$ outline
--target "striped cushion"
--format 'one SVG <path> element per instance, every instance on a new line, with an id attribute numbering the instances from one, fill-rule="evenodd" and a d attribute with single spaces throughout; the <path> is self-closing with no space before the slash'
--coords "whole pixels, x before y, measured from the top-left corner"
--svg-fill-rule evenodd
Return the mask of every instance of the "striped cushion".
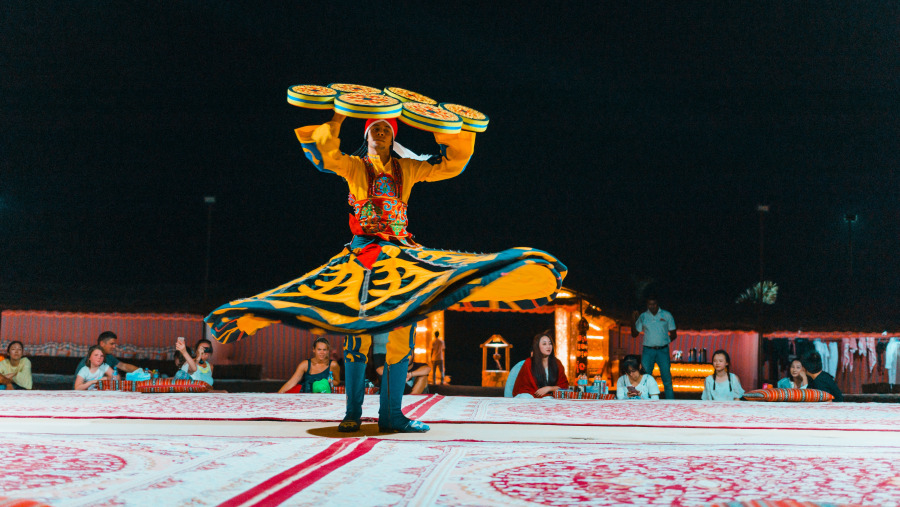
<path id="1" fill-rule="evenodd" d="M 136 382 L 125 380 L 119 380 L 117 381 L 109 379 L 101 379 L 99 383 L 97 384 L 98 390 L 105 391 L 136 391 Z"/>
<path id="2" fill-rule="evenodd" d="M 611 394 L 609 393 L 601 395 L 589 392 L 582 393 L 572 390 L 559 389 L 553 392 L 553 397 L 556 399 L 571 399 L 594 400 L 616 400 L 615 394 Z"/>
<path id="3" fill-rule="evenodd" d="M 335 394 L 345 394 L 345 388 L 344 384 L 339 386 L 334 386 L 332 392 Z M 379 391 L 377 387 L 365 387 L 365 394 L 370 395 L 374 394 L 378 394 Z"/>
<path id="4" fill-rule="evenodd" d="M 206 382 L 193 380 L 165 378 L 167 379 L 155 379 L 136 382 L 136 390 L 143 393 L 184 393 L 205 392 L 209 391 L 209 386 Z"/>
<path id="5" fill-rule="evenodd" d="M 857 504 L 839 504 L 827 502 L 823 503 L 819 502 L 799 501 L 788 499 L 782 500 L 763 500 L 739 501 L 734 501 L 719 503 L 707 504 L 706 507 L 862 507 Z"/>
<path id="6" fill-rule="evenodd" d="M 779 402 L 826 402 L 833 401 L 833 396 L 826 392 L 813 389 L 798 389 L 792 388 L 788 389 L 776 388 L 769 388 L 767 389 L 761 389 L 745 392 L 743 399 L 750 401 Z"/>

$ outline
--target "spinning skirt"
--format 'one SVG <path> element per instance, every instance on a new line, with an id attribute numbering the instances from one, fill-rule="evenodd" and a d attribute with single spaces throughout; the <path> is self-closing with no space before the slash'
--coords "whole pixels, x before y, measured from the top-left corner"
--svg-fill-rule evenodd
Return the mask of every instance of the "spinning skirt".
<path id="1" fill-rule="evenodd" d="M 543 251 L 521 247 L 490 254 L 474 254 L 406 246 L 367 236 L 355 236 L 350 245 L 324 265 L 286 284 L 250 298 L 235 300 L 216 309 L 205 319 L 217 340 L 226 343 L 237 341 L 269 325 L 276 323 L 307 329 L 319 329 L 336 334 L 377 334 L 415 323 L 431 313 L 443 310 L 458 302 L 466 302 L 474 306 L 503 309 L 532 309 L 548 303 L 562 286 L 567 268 L 554 257 Z"/>

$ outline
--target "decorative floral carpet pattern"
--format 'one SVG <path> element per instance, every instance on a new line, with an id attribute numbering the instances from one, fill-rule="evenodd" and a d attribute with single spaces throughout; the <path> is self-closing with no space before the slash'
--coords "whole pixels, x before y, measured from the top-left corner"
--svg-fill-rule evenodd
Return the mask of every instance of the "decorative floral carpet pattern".
<path id="1" fill-rule="evenodd" d="M 415 417 L 428 423 L 504 423 L 608 426 L 633 426 L 723 428 L 734 428 L 842 430 L 854 429 L 867 430 L 900 431 L 900 404 L 874 403 L 766 403 L 739 401 L 731 402 L 675 401 L 615 401 L 495 398 L 459 397 L 435 397 L 415 412 Z"/>
<path id="2" fill-rule="evenodd" d="M 501 423 L 602 426 L 652 426 L 656 427 L 900 431 L 900 404 L 872 403 L 776 403 L 683 401 L 649 402 L 458 397 L 434 395 L 407 396 L 404 400 L 404 412 L 408 417 L 430 423 Z M 290 395 L 252 393 L 226 394 L 213 393 L 151 394 L 116 392 L 34 391 L 0 391 L 0 417 L 99 418 L 152 419 L 316 421 L 341 421 L 345 412 L 345 396 L 336 394 Z M 363 419 L 369 421 L 377 420 L 378 396 L 365 396 Z"/>
<path id="3" fill-rule="evenodd" d="M 876 449 L 839 445 L 806 445 L 584 444 L 455 442 L 308 437 L 292 438 L 179 437 L 135 435 L 128 438 L 26 434 L 6 434 L 9 444 L 0 448 L 0 462 L 5 464 L 0 486 L 5 496 L 29 498 L 55 506 L 134 505 L 335 505 L 489 505 L 662 505 L 685 506 L 762 498 L 888 506 L 900 504 L 900 447 L 883 446 Z"/>
<path id="4" fill-rule="evenodd" d="M 248 420 L 313 421 L 341 421 L 345 413 L 346 399 L 344 395 L 330 394 L 287 394 L 237 393 L 233 394 L 211 393 L 152 394 L 144 393 L 95 391 L 91 392 L 69 391 L 0 391 L 0 417 L 95 418 L 137 419 Z M 363 417 L 367 420 L 377 420 L 379 396 L 366 396 L 363 405 Z M 404 412 L 416 408 L 428 399 L 424 396 L 404 396 Z"/>

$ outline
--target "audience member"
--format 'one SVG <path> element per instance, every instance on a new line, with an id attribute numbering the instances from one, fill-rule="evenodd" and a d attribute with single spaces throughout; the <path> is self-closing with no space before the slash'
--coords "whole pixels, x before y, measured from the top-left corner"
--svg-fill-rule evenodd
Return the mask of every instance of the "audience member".
<path id="1" fill-rule="evenodd" d="M 173 355 L 173 357 L 176 369 L 175 378 L 189 378 L 189 375 L 182 371 L 183 367 L 186 363 L 184 356 L 178 348 L 176 343 L 176 349 Z M 191 347 L 186 346 L 185 348 L 187 355 L 193 357 L 193 351 Z"/>
<path id="2" fill-rule="evenodd" d="M 726 351 L 721 349 L 715 351 L 712 356 L 712 365 L 714 368 L 714 374 L 706 377 L 704 384 L 704 389 L 701 398 L 702 400 L 723 401 L 731 401 L 739 399 L 743 396 L 744 392 L 738 376 L 730 372 L 730 356 Z"/>
<path id="3" fill-rule="evenodd" d="M 98 390 L 97 385 L 101 379 L 106 378 L 112 379 L 113 375 L 113 371 L 109 364 L 105 362 L 105 354 L 102 347 L 98 345 L 95 345 L 90 348 L 84 361 L 86 364 L 80 368 L 76 375 L 74 386 L 74 390 Z"/>
<path id="4" fill-rule="evenodd" d="M 642 399 L 647 400 L 659 400 L 660 391 L 656 380 L 650 374 L 645 374 L 641 364 L 635 356 L 627 356 L 621 363 L 620 370 L 623 374 L 618 378 L 616 389 L 616 398 L 623 400 L 625 399 L 636 400 Z"/>
<path id="5" fill-rule="evenodd" d="M 636 311 L 632 314 L 633 325 L 631 332 L 632 337 L 636 337 L 643 331 L 643 343 L 641 357 L 643 369 L 652 375 L 654 364 L 659 366 L 661 379 L 664 386 L 664 398 L 669 399 L 674 399 L 674 393 L 670 366 L 671 362 L 670 357 L 669 344 L 677 339 L 677 331 L 673 316 L 670 312 L 660 308 L 656 296 L 651 295 L 647 300 L 647 311 L 640 313 Z"/>
<path id="6" fill-rule="evenodd" d="M 31 390 L 33 385 L 32 381 L 31 364 L 29 359 L 24 357 L 24 347 L 22 341 L 11 341 L 7 348 L 7 355 L 0 363 L 0 389 L 20 389 Z"/>
<path id="7" fill-rule="evenodd" d="M 440 368 L 440 384 L 444 384 L 444 377 L 445 373 L 444 362 L 445 357 L 444 350 L 445 346 L 444 342 L 440 337 L 440 331 L 435 331 L 433 340 L 431 346 L 432 378 L 432 382 L 433 384 L 437 383 L 437 372 Z"/>
<path id="8" fill-rule="evenodd" d="M 211 345 L 208 340 L 200 340 L 197 345 L 196 354 L 192 356 L 191 352 L 184 342 L 183 337 L 176 340 L 176 363 L 182 363 L 179 369 L 176 373 L 175 379 L 188 379 L 202 381 L 212 386 L 214 382 L 212 372 L 212 365 L 208 361 L 212 352 Z M 181 356 L 181 361 L 177 360 L 179 353 Z"/>
<path id="9" fill-rule="evenodd" d="M 428 381 L 428 376 L 431 371 L 431 367 L 426 363 L 419 363 L 410 361 L 408 365 L 408 370 L 406 384 L 404 388 L 404 394 L 420 394 L 427 393 Z M 380 366 L 376 368 L 377 375 L 381 376 L 383 372 L 383 361 Z"/>
<path id="10" fill-rule="evenodd" d="M 777 384 L 777 388 L 789 388 L 806 389 L 808 386 L 808 379 L 804 368 L 800 359 L 795 359 L 790 363 L 789 376 L 780 380 Z"/>
<path id="11" fill-rule="evenodd" d="M 105 331 L 98 336 L 97 345 L 103 350 L 105 364 L 114 369 L 118 369 L 128 373 L 132 372 L 138 369 L 136 366 L 119 361 L 114 355 L 117 349 L 117 335 L 110 331 Z M 88 358 L 84 358 L 78 365 L 75 372 L 79 372 L 86 364 Z"/>
<path id="12" fill-rule="evenodd" d="M 569 385 L 564 366 L 554 355 L 555 346 L 551 331 L 546 331 L 534 337 L 532 347 L 532 356 L 526 359 L 517 376 L 514 384 L 513 397 L 532 397 L 539 398 L 553 395 L 554 390 L 567 389 Z"/>
<path id="13" fill-rule="evenodd" d="M 817 352 L 811 352 L 801 358 L 802 366 L 806 369 L 808 381 L 808 389 L 816 389 L 830 393 L 834 398 L 834 402 L 843 402 L 843 396 L 832 375 L 827 372 L 823 371 L 822 360 L 821 355 Z"/>
<path id="14" fill-rule="evenodd" d="M 330 372 L 335 382 L 338 382 L 340 372 L 338 363 L 331 359 L 330 351 L 331 347 L 330 343 L 325 337 L 318 337 L 313 344 L 313 357 L 299 364 L 293 376 L 279 389 L 278 393 L 322 393 L 332 392 L 328 381 Z"/>

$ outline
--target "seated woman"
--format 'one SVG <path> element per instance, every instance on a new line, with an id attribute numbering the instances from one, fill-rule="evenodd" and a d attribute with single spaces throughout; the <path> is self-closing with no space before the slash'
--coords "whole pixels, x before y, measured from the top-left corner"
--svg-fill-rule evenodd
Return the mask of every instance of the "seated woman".
<path id="1" fill-rule="evenodd" d="M 327 389 L 330 372 L 335 385 L 338 381 L 340 372 L 337 362 L 331 359 L 330 351 L 331 347 L 329 341 L 323 337 L 318 337 L 313 344 L 313 357 L 304 362 L 300 363 L 292 377 L 279 389 L 278 393 L 299 393 L 330 392 L 330 388 Z"/>
<path id="2" fill-rule="evenodd" d="M 104 362 L 105 358 L 105 354 L 100 346 L 94 345 L 89 350 L 86 359 L 86 364 L 77 372 L 74 387 L 75 390 L 97 390 L 99 381 L 104 378 L 112 379 L 113 372 L 109 365 Z"/>
<path id="3" fill-rule="evenodd" d="M 7 348 L 7 357 L 0 362 L 0 389 L 23 389 L 28 390 L 32 389 L 32 383 L 31 364 L 28 358 L 23 357 L 24 349 L 22 342 L 16 340 L 11 342 Z"/>
<path id="4" fill-rule="evenodd" d="M 176 365 L 181 364 L 175 376 L 176 379 L 187 379 L 203 381 L 212 386 L 214 382 L 212 374 L 212 366 L 208 361 L 211 351 L 211 345 L 205 340 L 201 340 L 197 346 L 196 355 L 192 356 L 190 350 L 185 344 L 183 339 L 178 339 L 175 346 L 176 350 Z M 180 352 L 181 358 L 178 357 Z"/>
<path id="5" fill-rule="evenodd" d="M 777 388 L 789 388 L 806 389 L 808 386 L 808 378 L 806 375 L 806 371 L 803 367 L 800 359 L 794 359 L 791 363 L 789 370 L 789 376 L 780 380 L 777 384 Z"/>
<path id="6" fill-rule="evenodd" d="M 540 398 L 553 395 L 554 390 L 567 389 L 569 385 L 563 364 L 554 356 L 555 346 L 552 333 L 546 331 L 534 337 L 532 347 L 532 357 L 525 360 L 516 379 L 513 389 L 513 397 L 529 397 Z"/>
<path id="7" fill-rule="evenodd" d="M 634 356 L 627 356 L 621 363 L 620 370 L 623 374 L 618 378 L 616 389 L 616 398 L 622 400 L 626 399 L 633 400 L 659 400 L 660 393 L 657 381 L 650 375 L 644 373 L 640 361 Z"/>
<path id="8" fill-rule="evenodd" d="M 731 401 L 739 399 L 743 396 L 744 392 L 739 379 L 736 374 L 730 373 L 730 355 L 725 351 L 720 349 L 715 351 L 712 356 L 712 365 L 714 368 L 714 374 L 705 378 L 704 389 L 701 398 L 702 400 L 723 401 Z"/>

